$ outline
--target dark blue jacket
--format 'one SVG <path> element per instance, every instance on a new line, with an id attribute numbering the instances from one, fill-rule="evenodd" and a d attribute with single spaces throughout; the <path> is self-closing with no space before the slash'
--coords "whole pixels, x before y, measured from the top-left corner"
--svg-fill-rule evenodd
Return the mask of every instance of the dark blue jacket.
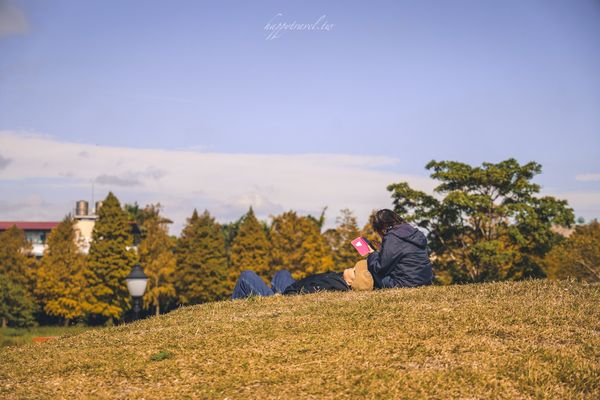
<path id="1" fill-rule="evenodd" d="M 369 272 L 373 275 L 376 288 L 402 287 L 413 287 L 432 284 L 432 269 L 427 250 L 427 241 L 423 233 L 409 224 L 404 223 L 388 232 L 383 238 L 381 248 L 377 251 L 370 254 L 367 259 Z"/>
<path id="2" fill-rule="evenodd" d="M 312 275 L 295 282 L 288 286 L 282 294 L 286 295 L 305 294 L 323 291 L 349 291 L 350 288 L 343 278 L 343 273 L 333 272 L 328 272 L 324 273 Z"/>

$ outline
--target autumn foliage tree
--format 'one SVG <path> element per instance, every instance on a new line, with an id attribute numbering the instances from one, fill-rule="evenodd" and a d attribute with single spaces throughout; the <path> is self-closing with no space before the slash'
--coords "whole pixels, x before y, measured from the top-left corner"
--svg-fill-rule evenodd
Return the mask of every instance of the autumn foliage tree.
<path id="1" fill-rule="evenodd" d="M 227 268 L 227 257 L 225 249 L 225 237 L 220 226 L 207 211 L 200 215 L 195 210 L 188 220 L 177 242 L 176 249 L 177 268 L 175 274 L 175 285 L 179 302 L 185 305 L 202 303 L 226 298 L 231 294 Z"/>
<path id="2" fill-rule="evenodd" d="M 437 279 L 443 283 L 458 282 L 474 282 L 544 276 L 541 266 L 542 257 L 561 239 L 552 229 L 553 225 L 567 226 L 574 222 L 573 212 L 564 201 L 549 196 L 539 197 L 540 186 L 530 181 L 541 172 L 541 165 L 532 162 L 522 165 L 512 158 L 496 164 L 487 162 L 475 167 L 464 163 L 449 161 L 432 161 L 425 167 L 432 171 L 431 177 L 441 183 L 435 188 L 436 197 L 413 189 L 405 182 L 389 185 L 388 189 L 392 194 L 395 210 L 408 221 L 416 224 L 427 231 Z"/>
<path id="3" fill-rule="evenodd" d="M 176 240 L 168 235 L 168 225 L 172 222 L 160 215 L 160 205 L 149 205 L 144 208 L 146 216 L 143 221 L 141 229 L 143 233 L 143 238 L 138 247 L 138 251 L 140 263 L 149 279 L 147 289 L 144 295 L 144 308 L 154 307 L 155 314 L 158 316 L 166 304 L 175 299 L 176 293 L 173 280 L 176 267 L 176 259 L 174 251 Z"/>
<path id="4" fill-rule="evenodd" d="M 298 215 L 293 211 L 289 211 L 273 218 L 270 231 L 271 245 L 271 267 L 273 271 L 288 269 L 296 279 L 302 278 L 308 275 L 332 270 L 334 266 L 331 250 L 320 230 L 319 223 L 313 218 Z"/>
<path id="5" fill-rule="evenodd" d="M 251 207 L 247 214 L 243 217 L 232 243 L 230 250 L 230 263 L 229 280 L 234 284 L 241 271 L 248 269 L 252 270 L 264 279 L 268 281 L 270 278 L 270 244 L 266 234 L 264 226 L 258 221 Z"/>
<path id="6" fill-rule="evenodd" d="M 82 275 L 86 257 L 80 252 L 75 240 L 75 220 L 69 215 L 57 226 L 51 231 L 48 237 L 47 248 L 41 261 L 37 274 L 35 293 L 37 298 L 41 301 L 44 312 L 51 316 L 62 318 L 66 326 L 71 321 L 83 316 L 82 303 L 82 290 L 85 282 Z"/>
<path id="7" fill-rule="evenodd" d="M 570 278 L 592 282 L 596 282 L 600 281 L 600 224 L 597 220 L 585 225 L 580 225 L 575 228 L 575 232 L 570 236 L 551 250 L 546 256 L 543 264 L 548 277 L 552 279 L 563 279 Z"/>
<path id="8" fill-rule="evenodd" d="M 86 289 L 84 294 L 83 309 L 89 315 L 108 319 L 110 325 L 114 319 L 120 319 L 124 311 L 129 308 L 129 297 L 126 285 L 125 279 L 137 261 L 137 256 L 131 247 L 133 244 L 130 225 L 127 213 L 121 208 L 120 202 L 111 191 L 103 202 L 93 232 L 92 241 L 83 274 L 86 284 Z"/>

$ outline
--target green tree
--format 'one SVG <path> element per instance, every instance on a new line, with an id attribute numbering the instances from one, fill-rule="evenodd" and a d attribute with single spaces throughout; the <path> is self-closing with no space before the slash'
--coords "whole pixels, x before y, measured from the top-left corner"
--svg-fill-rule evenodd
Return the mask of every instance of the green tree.
<path id="1" fill-rule="evenodd" d="M 223 299 L 231 294 L 227 268 L 227 258 L 225 250 L 225 238 L 221 227 L 206 210 L 201 216 L 195 210 L 182 231 L 176 247 L 177 268 L 175 274 L 175 285 L 180 304 L 194 304 Z"/>
<path id="2" fill-rule="evenodd" d="M 85 262 L 85 258 L 75 242 L 75 221 L 69 214 L 58 226 L 53 229 L 48 237 L 48 246 L 41 261 L 37 274 L 35 293 L 37 298 L 41 300 L 44 312 L 49 315 L 62 318 L 67 326 L 70 321 L 83 316 L 82 303 L 82 290 L 84 283 L 82 272 Z"/>
<path id="3" fill-rule="evenodd" d="M 233 240 L 230 251 L 230 264 L 229 279 L 233 284 L 241 271 L 248 269 L 255 271 L 260 276 L 267 281 L 270 277 L 270 245 L 263 225 L 257 219 L 251 207 L 248 212 L 243 218 L 239 227 L 237 234 Z"/>
<path id="4" fill-rule="evenodd" d="M 592 282 L 596 282 L 600 281 L 600 224 L 597 220 L 585 225 L 577 225 L 574 233 L 561 243 L 553 248 L 546 256 L 543 264 L 548 277 L 552 279 L 561 279 L 572 278 Z"/>
<path id="5" fill-rule="evenodd" d="M 26 239 L 24 231 L 13 226 L 8 229 L 0 233 L 0 274 L 4 278 L 5 292 L 11 295 L 17 295 L 22 289 L 28 298 L 27 289 L 32 288 L 35 281 L 35 271 L 34 267 L 35 262 L 33 258 L 29 256 L 31 249 L 31 245 Z M 12 315 L 7 310 L 3 315 L 1 323 L 2 327 L 6 327 L 9 321 L 7 316 Z"/>
<path id="6" fill-rule="evenodd" d="M 125 279 L 137 261 L 137 256 L 132 248 L 131 229 L 127 213 L 122 209 L 116 196 L 111 191 L 103 202 L 93 231 L 92 242 L 83 275 L 86 282 L 86 289 L 84 295 L 83 309 L 89 316 L 107 318 L 109 325 L 113 323 L 114 319 L 120 319 L 123 313 L 130 305 Z"/>
<path id="7" fill-rule="evenodd" d="M 339 271 L 353 266 L 361 258 L 354 248 L 351 244 L 352 240 L 361 235 L 358 227 L 356 218 L 350 209 L 343 209 L 340 211 L 341 215 L 336 218 L 336 228 L 327 230 L 324 235 L 332 251 L 335 269 Z"/>
<path id="8" fill-rule="evenodd" d="M 172 222 L 160 215 L 160 204 L 146 206 L 144 210 L 145 216 L 142 226 L 143 238 L 139 245 L 138 251 L 141 265 L 149 279 L 147 291 L 144 296 L 144 304 L 146 308 L 153 306 L 156 315 L 159 315 L 165 304 L 176 298 L 176 294 L 173 279 L 176 267 L 176 259 L 174 251 L 176 240 L 168 235 L 168 225 Z"/>
<path id="9" fill-rule="evenodd" d="M 561 238 L 551 230 L 553 225 L 568 226 L 573 223 L 574 216 L 566 201 L 558 200 L 552 197 L 537 197 L 540 187 L 530 181 L 541 172 L 541 165 L 532 162 L 522 165 L 512 158 L 496 164 L 486 162 L 477 167 L 454 161 L 432 161 L 425 167 L 432 171 L 431 177 L 441 182 L 435 189 L 438 198 L 413 189 L 405 182 L 389 185 L 388 189 L 392 194 L 395 210 L 407 220 L 414 223 L 428 231 L 428 237 L 438 280 L 443 283 L 458 282 L 474 282 L 544 276 L 541 266 L 541 259 Z"/>
<path id="10" fill-rule="evenodd" d="M 29 327 L 34 325 L 34 321 L 33 314 L 35 310 L 35 304 L 27 292 L 24 286 L 16 282 L 4 274 L 0 273 L 0 317 L 2 320 L 2 328 L 6 328 L 9 324 L 18 327 Z"/>
<path id="11" fill-rule="evenodd" d="M 334 264 L 331 250 L 327 244 L 325 237 L 321 234 L 319 224 L 314 218 L 299 216 L 293 211 L 289 211 L 273 218 L 270 232 L 271 242 L 271 269 L 275 271 L 281 269 L 289 269 L 295 279 L 299 279 L 308 275 L 333 269 Z"/>

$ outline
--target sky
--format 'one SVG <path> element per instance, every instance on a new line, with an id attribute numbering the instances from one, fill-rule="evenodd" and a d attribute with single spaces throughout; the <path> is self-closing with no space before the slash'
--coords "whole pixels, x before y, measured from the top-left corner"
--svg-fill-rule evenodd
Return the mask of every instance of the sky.
<path id="1" fill-rule="evenodd" d="M 112 190 L 122 202 L 162 203 L 165 215 L 174 221 L 171 231 L 177 234 L 194 209 L 207 209 L 222 222 L 238 219 L 251 205 L 262 219 L 289 209 L 317 215 L 327 206 L 327 225 L 333 224 L 340 209 L 351 208 L 363 224 L 372 209 L 392 206 L 386 185 L 404 180 L 420 190 L 431 191 L 435 186 L 424 167 L 429 160 L 453 160 L 476 164 L 513 157 L 521 162 L 538 161 L 544 170 L 536 179 L 543 193 L 563 198 L 586 220 L 600 217 L 600 2 L 596 0 L 406 1 L 126 1 L 0 0 L 0 220 L 59 220 L 73 209 L 76 200 L 99 200 Z"/>

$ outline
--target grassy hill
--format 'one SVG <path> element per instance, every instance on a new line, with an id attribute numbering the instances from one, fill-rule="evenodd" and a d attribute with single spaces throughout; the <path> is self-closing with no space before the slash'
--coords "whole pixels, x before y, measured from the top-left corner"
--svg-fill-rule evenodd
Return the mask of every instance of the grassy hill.
<path id="1" fill-rule="evenodd" d="M 600 287 L 567 282 L 531 281 L 354 293 L 329 293 L 292 297 L 257 298 L 244 301 L 229 301 L 185 308 L 164 316 L 110 329 L 94 330 L 52 342 L 1 349 L 0 354 L 0 398 L 232 398 L 470 398 L 600 398 Z"/>

